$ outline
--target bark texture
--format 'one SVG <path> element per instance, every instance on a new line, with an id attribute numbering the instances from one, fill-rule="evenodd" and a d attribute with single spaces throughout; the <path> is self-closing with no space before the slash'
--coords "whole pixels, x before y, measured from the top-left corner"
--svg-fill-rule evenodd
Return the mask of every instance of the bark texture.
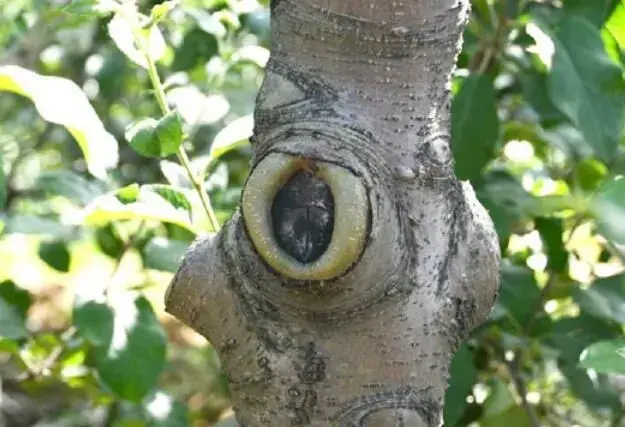
<path id="1" fill-rule="evenodd" d="M 264 81 L 257 99 L 251 177 L 247 185 L 242 212 L 237 212 L 217 235 L 201 238 L 191 246 L 165 297 L 167 310 L 204 335 L 217 348 L 227 373 L 239 423 L 247 427 L 274 426 L 440 426 L 450 358 L 474 326 L 486 320 L 498 290 L 499 249 L 490 219 L 469 186 L 454 177 L 450 140 L 450 81 L 468 12 L 468 0 L 272 0 L 271 5 L 273 46 Z M 331 203 L 324 185 L 302 173 L 285 185 L 284 181 L 297 172 L 311 172 L 330 164 L 326 176 L 333 198 Z M 297 158 L 292 175 L 280 172 L 281 182 L 266 170 L 288 157 Z M 325 249 L 344 266 L 311 267 Z M 290 196 L 268 203 L 283 183 L 287 193 L 308 200 L 292 201 Z M 346 237 L 344 229 L 357 234 L 365 223 L 364 239 Z M 295 269 L 282 268 L 281 262 L 293 263 Z M 259 237 L 258 224 L 265 224 L 266 230 Z"/>

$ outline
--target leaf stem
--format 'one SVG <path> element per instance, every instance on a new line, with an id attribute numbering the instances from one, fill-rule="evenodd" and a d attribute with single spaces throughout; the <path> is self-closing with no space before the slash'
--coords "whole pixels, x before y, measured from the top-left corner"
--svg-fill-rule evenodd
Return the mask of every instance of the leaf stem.
<path id="1" fill-rule="evenodd" d="M 178 160 L 184 168 L 195 190 L 198 194 L 203 207 L 209 220 L 213 232 L 219 231 L 220 227 L 219 223 L 209 197 L 205 189 L 204 182 L 192 169 L 190 160 L 182 143 L 178 149 L 177 156 Z M 135 30 L 134 35 L 138 45 L 145 56 L 148 66 L 147 70 L 152 85 L 155 92 L 155 96 L 162 113 L 165 115 L 169 114 L 171 110 L 166 100 L 166 96 L 154 61 L 147 47 L 143 42 L 138 30 Z"/>

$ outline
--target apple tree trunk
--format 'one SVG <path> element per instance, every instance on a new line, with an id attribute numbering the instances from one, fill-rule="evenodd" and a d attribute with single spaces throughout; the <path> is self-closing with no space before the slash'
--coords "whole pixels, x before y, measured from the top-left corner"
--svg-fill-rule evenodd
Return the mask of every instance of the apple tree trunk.
<path id="1" fill-rule="evenodd" d="M 264 81 L 257 98 L 250 174 L 242 196 L 241 207 L 217 234 L 198 239 L 187 252 L 166 296 L 167 310 L 206 337 L 217 349 L 228 377 L 237 419 L 241 426 L 376 426 L 440 426 L 450 360 L 470 331 L 488 316 L 498 290 L 499 247 L 489 216 L 477 200 L 470 185 L 455 178 L 450 141 L 450 81 L 468 16 L 469 0 L 271 0 L 272 47 Z"/>

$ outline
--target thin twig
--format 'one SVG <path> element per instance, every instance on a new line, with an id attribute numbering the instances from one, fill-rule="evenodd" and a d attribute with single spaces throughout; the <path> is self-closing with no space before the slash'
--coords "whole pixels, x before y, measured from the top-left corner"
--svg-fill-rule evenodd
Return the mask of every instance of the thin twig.
<path id="1" fill-rule="evenodd" d="M 532 427 L 541 427 L 540 421 L 532 405 L 527 400 L 527 388 L 521 374 L 519 363 L 520 357 L 516 352 L 512 361 L 505 361 L 516 389 L 521 399 L 521 404 L 528 416 Z"/>
<path id="2" fill-rule="evenodd" d="M 211 225 L 212 231 L 217 232 L 220 227 L 219 223 L 205 188 L 203 179 L 193 171 L 189 158 L 184 148 L 184 140 L 178 149 L 177 156 L 180 162 L 186 171 L 192 185 L 199 196 L 204 209 Z M 171 110 L 166 100 L 166 96 L 154 60 L 150 54 L 148 48 L 143 41 L 138 32 L 135 32 L 135 39 L 146 59 L 148 67 L 148 74 L 153 87 L 158 105 L 164 115 L 170 114 Z"/>

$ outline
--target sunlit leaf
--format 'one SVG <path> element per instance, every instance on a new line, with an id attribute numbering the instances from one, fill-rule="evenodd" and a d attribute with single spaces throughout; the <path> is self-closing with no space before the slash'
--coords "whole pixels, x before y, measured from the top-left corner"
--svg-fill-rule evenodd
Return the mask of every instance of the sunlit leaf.
<path id="1" fill-rule="evenodd" d="M 167 92 L 167 99 L 180 113 L 185 123 L 196 125 L 206 125 L 215 123 L 223 118 L 229 112 L 230 104 L 225 96 L 221 94 L 206 95 L 195 86 L 189 85 L 175 88 Z"/>
<path id="2" fill-rule="evenodd" d="M 605 24 L 605 29 L 609 31 L 612 36 L 616 41 L 621 50 L 625 50 L 625 2 L 621 0 L 616 7 L 608 20 Z"/>
<path id="3" fill-rule="evenodd" d="M 567 17 L 560 24 L 554 36 L 555 50 L 551 72 L 548 79 L 548 92 L 553 103 L 579 129 L 598 157 L 607 162 L 613 157 L 625 123 L 625 84 L 621 69 L 607 57 L 599 31 L 584 19 L 577 17 Z"/>
<path id="4" fill-rule="evenodd" d="M 226 153 L 235 149 L 249 144 L 249 139 L 252 135 L 254 123 L 252 115 L 241 117 L 231 122 L 218 132 L 212 143 L 210 151 L 210 156 L 212 160 L 217 159 Z"/>
<path id="5" fill-rule="evenodd" d="M 194 232 L 196 231 L 191 221 L 188 201 L 181 191 L 167 186 L 159 186 L 161 194 L 153 190 L 151 185 L 147 185 L 139 188 L 135 198 L 128 198 L 123 201 L 119 199 L 116 191 L 97 198 L 84 209 L 83 223 L 100 226 L 108 224 L 112 221 L 127 220 L 151 220 L 175 224 Z"/>
<path id="6" fill-rule="evenodd" d="M 43 119 L 51 123 L 62 125 L 72 134 L 82 151 L 90 173 L 99 178 L 105 179 L 107 170 L 116 167 L 118 160 L 118 149 L 117 142 L 113 136 L 107 132 L 84 93 L 72 80 L 54 76 L 44 76 L 17 66 L 0 66 L 0 91 L 11 91 L 29 98 L 33 101 L 37 110 Z"/>
<path id="7" fill-rule="evenodd" d="M 156 25 L 151 26 L 146 29 L 141 28 L 141 19 L 146 20 L 136 9 L 135 2 L 124 2 L 123 5 L 110 21 L 108 25 L 108 31 L 111 38 L 119 49 L 129 59 L 136 64 L 146 69 L 148 68 L 148 62 L 144 48 L 153 60 L 158 60 L 164 55 L 166 48 L 166 44 L 162 34 Z"/>
<path id="8" fill-rule="evenodd" d="M 601 373 L 618 373 L 625 374 L 625 339 L 620 339 L 616 340 L 602 341 L 591 345 L 583 351 L 580 357 L 580 366 Z"/>

